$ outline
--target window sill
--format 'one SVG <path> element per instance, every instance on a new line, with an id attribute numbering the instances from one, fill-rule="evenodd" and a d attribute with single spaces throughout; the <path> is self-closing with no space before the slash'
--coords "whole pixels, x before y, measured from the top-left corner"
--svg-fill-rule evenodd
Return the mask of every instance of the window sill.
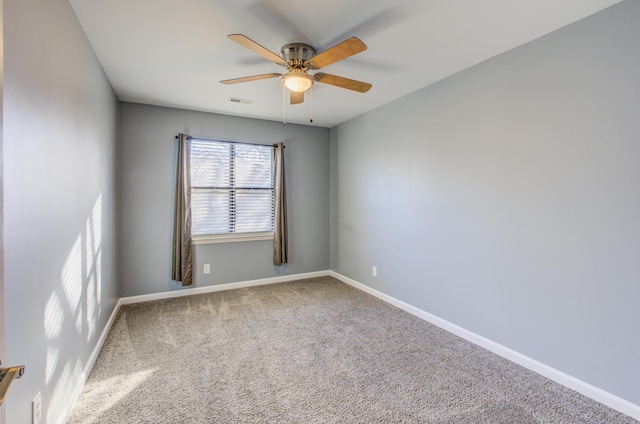
<path id="1" fill-rule="evenodd" d="M 225 243 L 234 242 L 254 241 L 263 240 L 273 240 L 274 237 L 273 232 L 256 232 L 252 233 L 241 233 L 225 234 L 192 236 L 192 245 L 201 244 Z"/>

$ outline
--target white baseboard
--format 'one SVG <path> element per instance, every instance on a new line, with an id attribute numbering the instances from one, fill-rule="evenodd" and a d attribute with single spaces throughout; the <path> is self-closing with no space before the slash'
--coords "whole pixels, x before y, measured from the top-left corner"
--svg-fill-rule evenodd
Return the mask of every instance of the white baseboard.
<path id="1" fill-rule="evenodd" d="M 252 280 L 208 286 L 192 288 L 187 288 L 180 290 L 157 293 L 147 295 L 143 295 L 124 297 L 120 299 L 120 303 L 124 305 L 149 301 L 165 299 L 221 291 L 250 287 L 264 285 L 293 281 L 298 280 L 325 276 L 329 275 L 329 271 L 321 271 L 272 277 L 268 278 Z"/>
<path id="2" fill-rule="evenodd" d="M 329 275 L 360 290 L 372 295 L 413 315 L 437 326 L 511 361 L 584 395 L 596 401 L 640 421 L 640 406 L 576 378 L 520 353 L 491 340 L 465 329 L 441 318 L 390 296 L 333 271 L 329 271 Z"/>

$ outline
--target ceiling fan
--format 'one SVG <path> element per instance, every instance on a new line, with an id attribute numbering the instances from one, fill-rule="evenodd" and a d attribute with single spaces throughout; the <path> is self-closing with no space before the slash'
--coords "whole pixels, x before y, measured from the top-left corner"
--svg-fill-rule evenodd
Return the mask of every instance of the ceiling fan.
<path id="1" fill-rule="evenodd" d="M 317 82 L 335 86 L 363 93 L 367 92 L 372 86 L 371 84 L 334 75 L 319 72 L 311 75 L 308 70 L 317 70 L 366 50 L 366 45 L 356 37 L 352 37 L 316 55 L 316 51 L 312 46 L 302 43 L 293 43 L 284 45 L 281 49 L 282 56 L 278 55 L 242 34 L 230 34 L 228 38 L 271 61 L 287 69 L 287 74 L 275 73 L 270 73 L 219 81 L 224 84 L 233 84 L 259 80 L 280 77 L 290 92 L 290 104 L 298 104 L 304 102 L 304 92 Z"/>

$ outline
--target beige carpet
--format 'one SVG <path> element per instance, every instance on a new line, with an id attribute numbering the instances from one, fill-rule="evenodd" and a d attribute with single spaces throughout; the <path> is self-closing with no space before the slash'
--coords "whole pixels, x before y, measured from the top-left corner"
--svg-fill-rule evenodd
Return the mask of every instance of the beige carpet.
<path id="1" fill-rule="evenodd" d="M 444 331 L 396 308 L 329 277 L 122 306 L 69 423 L 631 423 L 636 421 Z"/>

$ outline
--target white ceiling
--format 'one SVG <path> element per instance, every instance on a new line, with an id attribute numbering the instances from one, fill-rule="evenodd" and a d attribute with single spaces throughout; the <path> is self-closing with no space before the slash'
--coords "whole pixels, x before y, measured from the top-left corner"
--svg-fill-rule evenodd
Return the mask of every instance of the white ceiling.
<path id="1" fill-rule="evenodd" d="M 283 92 L 280 80 L 271 79 L 232 85 L 219 84 L 220 80 L 273 72 L 283 72 L 282 68 L 228 39 L 226 34 L 241 33 L 279 54 L 281 45 L 293 42 L 309 43 L 319 52 L 351 36 L 361 38 L 368 47 L 367 51 L 323 68 L 324 72 L 371 83 L 374 87 L 365 94 L 317 83 L 313 86 L 313 102 L 308 95 L 302 105 L 286 105 L 286 122 L 308 124 L 312 114 L 314 125 L 331 127 L 478 63 L 594 13 L 621 0 L 327 0 L 321 1 L 285 0 L 69 0 L 119 99 L 124 101 L 275 120 L 283 120 Z M 229 102 L 230 97 L 253 100 L 251 104 Z"/>

